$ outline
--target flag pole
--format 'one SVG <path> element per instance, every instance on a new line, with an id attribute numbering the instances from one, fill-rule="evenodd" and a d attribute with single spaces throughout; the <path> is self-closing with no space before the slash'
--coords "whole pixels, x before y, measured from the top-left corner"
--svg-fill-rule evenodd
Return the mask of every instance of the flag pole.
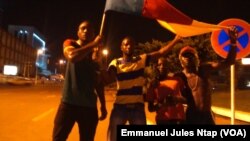
<path id="1" fill-rule="evenodd" d="M 105 18 L 106 16 L 104 12 L 103 14 L 101 23 L 100 32 L 99 30 L 99 35 L 102 35 L 103 31 L 103 29 Z"/>
<path id="2" fill-rule="evenodd" d="M 103 29 L 106 16 L 104 11 L 102 18 L 100 29 L 99 34 L 100 36 L 104 36 L 102 35 L 103 33 Z M 95 55 L 99 56 L 98 58 L 100 59 L 103 57 L 100 57 L 100 55 L 101 51 L 102 53 L 103 47 L 102 49 L 103 46 L 102 45 L 96 48 L 96 52 L 97 54 Z M 107 62 L 107 54 L 106 57 L 105 66 L 106 68 Z M 103 65 L 102 62 L 101 64 Z"/>

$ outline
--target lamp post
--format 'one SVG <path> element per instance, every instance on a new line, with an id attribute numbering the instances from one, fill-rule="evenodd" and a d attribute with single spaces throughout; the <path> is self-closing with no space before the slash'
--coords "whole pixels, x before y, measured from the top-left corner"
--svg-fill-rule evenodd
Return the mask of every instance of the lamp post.
<path id="1" fill-rule="evenodd" d="M 105 68 L 109 67 L 108 66 L 108 64 L 107 60 L 109 52 L 108 49 L 104 49 L 103 48 L 102 53 L 105 58 Z"/>
<path id="2" fill-rule="evenodd" d="M 62 59 L 60 59 L 59 62 L 59 70 L 62 75 L 63 75 L 64 71 L 64 66 L 66 62 L 66 61 Z"/>
<path id="3" fill-rule="evenodd" d="M 38 68 L 39 64 L 38 60 L 39 56 L 43 53 L 43 50 L 42 49 L 38 49 L 37 51 L 36 62 L 35 64 L 36 70 L 35 74 L 36 72 L 35 77 L 35 84 L 37 84 L 38 78 Z"/>

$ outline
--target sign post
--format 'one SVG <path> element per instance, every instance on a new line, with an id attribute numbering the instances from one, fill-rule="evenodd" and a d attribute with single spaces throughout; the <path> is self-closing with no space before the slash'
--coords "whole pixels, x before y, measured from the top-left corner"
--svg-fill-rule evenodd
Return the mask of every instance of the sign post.
<path id="1" fill-rule="evenodd" d="M 250 33 L 250 25 L 246 22 L 240 19 L 228 19 L 223 21 L 218 25 L 225 26 L 234 26 L 236 27 L 238 32 L 237 47 L 237 54 L 236 59 L 240 59 L 247 56 L 250 52 L 250 45 L 249 41 Z M 227 55 L 230 48 L 230 39 L 228 34 L 226 30 L 219 30 L 221 31 L 216 31 L 212 32 L 211 39 L 211 43 L 214 50 L 217 54 L 224 58 L 226 58 Z M 231 80 L 230 78 L 231 104 L 231 123 L 233 126 L 235 119 L 235 65 L 231 65 L 230 70 L 230 74 Z"/>

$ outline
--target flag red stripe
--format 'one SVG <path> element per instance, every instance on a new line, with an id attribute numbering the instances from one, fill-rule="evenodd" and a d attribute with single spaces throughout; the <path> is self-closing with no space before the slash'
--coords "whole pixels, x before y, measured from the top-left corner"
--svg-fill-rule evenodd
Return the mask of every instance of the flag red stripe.
<path id="1" fill-rule="evenodd" d="M 192 18 L 189 17 L 181 12 L 175 8 L 165 0 L 144 0 L 144 4 L 142 12 L 142 15 L 149 18 L 157 19 L 165 21 L 169 23 L 187 24 L 188 25 L 192 23 Z"/>

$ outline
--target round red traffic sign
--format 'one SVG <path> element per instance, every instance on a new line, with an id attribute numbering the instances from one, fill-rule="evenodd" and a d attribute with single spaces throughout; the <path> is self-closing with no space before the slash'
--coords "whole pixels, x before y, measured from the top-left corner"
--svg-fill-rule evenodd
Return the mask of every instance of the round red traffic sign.
<path id="1" fill-rule="evenodd" d="M 247 56 L 250 52 L 250 26 L 246 21 L 239 19 L 231 18 L 233 19 L 229 19 L 225 20 L 218 24 L 218 25 L 223 26 L 234 26 L 236 27 L 238 32 L 237 45 L 237 54 L 236 59 L 240 59 Z M 221 30 L 212 32 L 211 37 L 211 43 L 214 50 L 217 54 L 224 58 L 226 58 L 230 48 L 230 40 L 227 29 L 223 29 Z"/>

